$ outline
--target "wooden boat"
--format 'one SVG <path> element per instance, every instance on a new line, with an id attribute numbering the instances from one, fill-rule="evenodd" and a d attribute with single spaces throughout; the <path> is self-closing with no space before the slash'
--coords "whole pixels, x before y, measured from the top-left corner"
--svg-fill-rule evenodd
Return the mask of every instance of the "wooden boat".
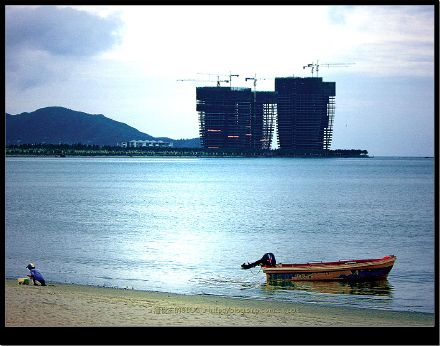
<path id="1" fill-rule="evenodd" d="M 272 283 L 303 281 L 315 281 L 336 280 L 357 281 L 385 279 L 393 266 L 397 256 L 391 255 L 376 259 L 346 260 L 342 260 L 335 262 L 310 262 L 302 264 L 285 264 L 281 263 L 274 266 L 262 266 L 262 270 L 266 274 L 267 282 Z"/>

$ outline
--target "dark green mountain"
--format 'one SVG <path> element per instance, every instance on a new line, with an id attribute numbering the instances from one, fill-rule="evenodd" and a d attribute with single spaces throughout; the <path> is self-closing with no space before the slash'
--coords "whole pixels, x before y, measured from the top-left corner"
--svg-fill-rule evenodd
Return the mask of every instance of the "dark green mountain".
<path id="1" fill-rule="evenodd" d="M 138 140 L 160 140 L 172 142 L 174 147 L 194 147 L 200 147 L 200 142 L 198 138 L 187 140 L 175 140 L 166 137 L 156 138 L 151 136 L 125 124 L 108 118 L 101 114 L 95 115 L 76 111 L 60 107 L 45 107 L 30 113 L 23 113 L 16 115 L 11 115 L 6 113 L 5 125 L 6 131 L 6 145 L 19 144 L 35 144 L 39 143 L 58 144 L 72 144 L 105 145 L 114 146 L 121 142 L 135 139 Z"/>

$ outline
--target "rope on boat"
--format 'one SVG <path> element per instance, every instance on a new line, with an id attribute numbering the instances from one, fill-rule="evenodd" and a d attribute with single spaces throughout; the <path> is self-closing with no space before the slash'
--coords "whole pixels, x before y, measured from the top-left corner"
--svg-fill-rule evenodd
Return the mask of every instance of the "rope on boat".
<path id="1" fill-rule="evenodd" d="M 254 273 L 252 269 L 251 267 L 250 269 L 251 273 L 255 276 L 259 274 L 262 270 L 261 266 L 259 266 L 259 269 L 257 273 Z"/>

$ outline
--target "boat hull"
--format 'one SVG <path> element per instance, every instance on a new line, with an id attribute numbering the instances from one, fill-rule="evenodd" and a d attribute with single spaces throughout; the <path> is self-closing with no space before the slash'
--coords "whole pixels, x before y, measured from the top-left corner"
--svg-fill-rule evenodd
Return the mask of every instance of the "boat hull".
<path id="1" fill-rule="evenodd" d="M 393 266 L 396 259 L 396 256 L 386 256 L 380 259 L 358 260 L 350 260 L 334 262 L 327 262 L 300 264 L 279 264 L 274 267 L 263 267 L 263 272 L 266 274 L 267 282 L 273 284 L 286 282 L 305 281 L 362 281 L 383 279 L 387 277 Z"/>

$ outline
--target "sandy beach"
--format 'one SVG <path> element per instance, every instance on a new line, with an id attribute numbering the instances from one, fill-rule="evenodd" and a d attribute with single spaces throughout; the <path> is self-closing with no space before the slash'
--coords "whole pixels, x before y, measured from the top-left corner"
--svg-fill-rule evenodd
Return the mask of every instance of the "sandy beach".
<path id="1" fill-rule="evenodd" d="M 27 286 L 18 285 L 16 280 L 5 279 L 5 327 L 33 327 L 120 326 L 265 326 L 278 327 L 285 326 L 320 327 L 324 326 L 347 327 L 364 326 L 368 327 L 415 326 L 434 327 L 434 314 L 410 312 L 401 312 L 370 310 L 345 307 L 322 306 L 314 305 L 229 298 L 210 296 L 195 296 L 88 286 L 55 283 L 45 287 L 31 285 Z"/>

